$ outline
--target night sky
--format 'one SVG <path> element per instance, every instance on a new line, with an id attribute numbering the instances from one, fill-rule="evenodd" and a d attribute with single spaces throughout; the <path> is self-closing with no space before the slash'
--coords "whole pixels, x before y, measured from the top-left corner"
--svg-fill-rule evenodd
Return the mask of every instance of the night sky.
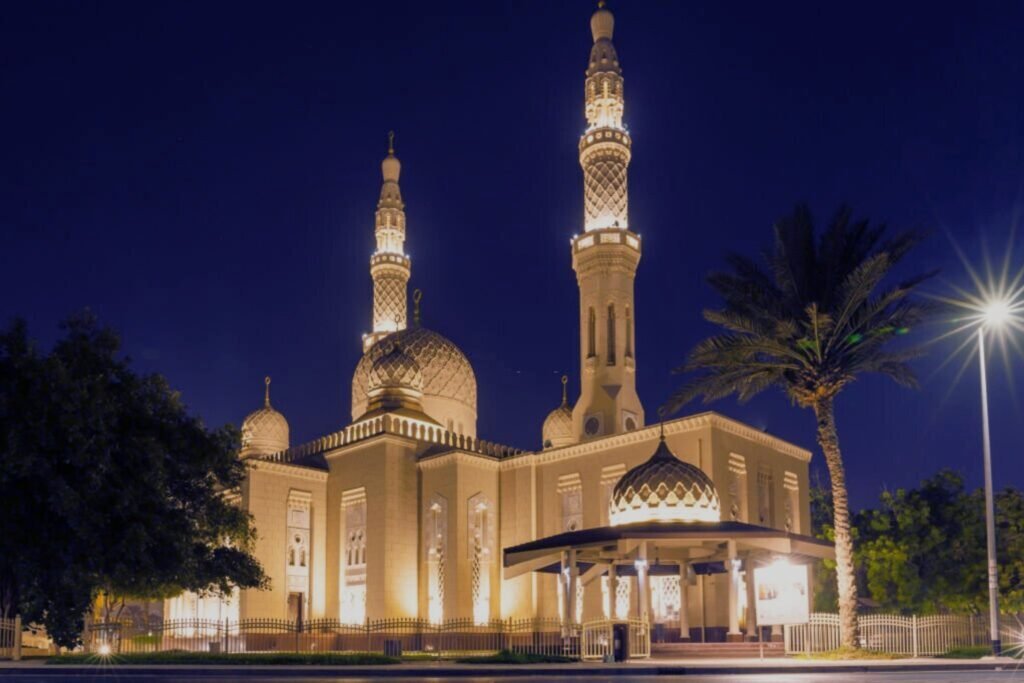
<path id="1" fill-rule="evenodd" d="M 351 377 L 372 312 L 368 260 L 387 131 L 396 129 L 414 286 L 424 289 L 423 322 L 463 347 L 477 371 L 481 437 L 522 447 L 538 448 L 542 418 L 559 402 L 561 373 L 578 388 L 577 292 L 568 239 L 582 228 L 582 177 L 577 158 L 592 2 L 398 1 L 372 3 L 26 2 L 6 5 L 0 24 L 0 160 L 0 320 L 22 315 L 44 345 L 57 338 L 57 321 L 87 305 L 118 330 L 138 369 L 162 372 L 209 425 L 236 422 L 262 403 L 263 375 L 273 375 L 273 404 L 289 418 L 294 445 L 347 425 Z M 770 240 L 772 221 L 805 200 L 824 223 L 841 203 L 896 228 L 929 228 L 934 236 L 907 261 L 907 272 L 942 268 L 929 292 L 971 285 L 952 244 L 981 265 L 984 244 L 1001 259 L 1024 204 L 1024 6 L 1020 3 L 621 2 L 610 3 L 617 20 L 615 40 L 626 78 L 626 120 L 635 141 L 630 176 L 630 225 L 645 238 L 636 291 L 638 387 L 650 417 L 680 379 L 669 372 L 711 328 L 699 314 L 717 301 L 703 280 L 729 249 L 753 254 Z M 881 488 L 910 485 L 946 466 L 980 484 L 980 407 L 975 364 L 956 382 L 961 360 L 939 367 L 960 340 L 948 340 L 917 364 L 924 387 L 914 392 L 873 377 L 857 382 L 838 399 L 838 419 L 854 504 L 869 504 Z M 996 485 L 1024 486 L 1024 400 L 997 354 L 990 375 Z M 742 406 L 723 400 L 713 408 L 807 447 L 814 447 L 814 419 L 775 391 Z M 1024 235 L 1018 235 L 1012 264 L 1024 265 Z M 945 329 L 935 325 L 914 332 L 924 342 Z M 1021 381 L 1024 359 L 1011 355 Z"/>

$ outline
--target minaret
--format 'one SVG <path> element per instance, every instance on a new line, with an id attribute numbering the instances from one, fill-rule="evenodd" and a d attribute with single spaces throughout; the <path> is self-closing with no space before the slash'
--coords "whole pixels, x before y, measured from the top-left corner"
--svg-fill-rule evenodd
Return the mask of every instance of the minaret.
<path id="1" fill-rule="evenodd" d="M 573 409 L 573 428 L 580 441 L 633 430 L 644 425 L 643 409 L 635 389 L 634 280 L 641 253 L 640 237 L 629 229 L 627 175 L 631 154 L 631 139 L 623 124 L 624 101 L 622 72 L 612 40 L 615 19 L 602 1 L 590 20 L 593 42 L 585 82 L 585 113 L 588 126 L 579 143 L 580 162 L 584 177 L 584 232 L 572 239 L 572 261 L 580 290 L 581 394 Z"/>
<path id="2" fill-rule="evenodd" d="M 372 332 L 363 336 L 364 353 L 382 338 L 392 333 L 406 328 L 407 304 L 407 285 L 411 272 L 411 261 L 404 252 L 405 230 L 405 214 L 399 184 L 401 165 L 394 153 L 394 133 L 390 131 L 388 154 L 381 164 L 383 180 L 381 192 L 375 216 L 376 250 L 370 259 L 370 273 L 373 280 L 373 325 Z"/>

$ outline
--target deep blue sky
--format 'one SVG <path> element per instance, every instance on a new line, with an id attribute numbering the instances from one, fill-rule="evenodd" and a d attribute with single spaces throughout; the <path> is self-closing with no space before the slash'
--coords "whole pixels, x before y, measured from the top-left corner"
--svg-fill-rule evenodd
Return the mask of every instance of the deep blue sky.
<path id="1" fill-rule="evenodd" d="M 463 347 L 478 372 L 482 437 L 535 448 L 542 419 L 559 402 L 559 376 L 568 371 L 578 387 L 576 289 L 567 240 L 582 223 L 582 180 L 576 157 L 592 2 L 439 1 L 427 3 L 34 2 L 8 5 L 0 22 L 0 159 L 0 320 L 22 314 L 41 341 L 53 341 L 58 320 L 87 305 L 122 332 L 126 349 L 141 369 L 163 372 L 207 423 L 238 422 L 262 401 L 262 376 L 274 376 L 273 402 L 289 419 L 295 444 L 346 424 L 351 376 L 370 317 L 369 253 L 387 129 L 396 129 L 415 286 L 425 290 L 424 321 Z M 631 225 L 644 236 L 645 250 L 637 281 L 638 387 L 651 415 L 678 380 L 668 373 L 709 329 L 699 313 L 715 301 L 703 278 L 729 248 L 752 254 L 769 240 L 771 222 L 804 199 L 824 222 L 841 202 L 895 227 L 929 227 L 936 235 L 912 257 L 911 270 L 944 269 L 931 291 L 969 282 L 951 247 L 951 237 L 977 261 L 985 238 L 999 256 L 1024 203 L 1024 4 L 1005 3 L 613 2 L 635 152 L 630 175 Z M 980 483 L 980 426 L 976 368 L 953 385 L 958 363 L 936 370 L 952 345 L 943 343 L 918 365 L 925 386 L 916 393 L 870 378 L 851 387 L 839 400 L 839 422 L 855 504 L 867 504 L 882 486 L 908 485 L 948 465 Z M 1024 412 L 999 364 L 994 364 L 991 391 L 997 483 L 1024 487 Z M 744 406 L 722 400 L 714 408 L 808 447 L 814 446 L 812 417 L 773 392 Z M 1020 238 L 1012 262 L 1024 264 Z"/>

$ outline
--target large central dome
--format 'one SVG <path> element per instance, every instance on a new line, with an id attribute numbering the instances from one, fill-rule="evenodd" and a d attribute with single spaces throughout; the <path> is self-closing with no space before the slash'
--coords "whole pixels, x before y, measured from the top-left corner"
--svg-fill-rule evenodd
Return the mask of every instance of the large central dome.
<path id="1" fill-rule="evenodd" d="M 440 334 L 422 327 L 414 327 L 390 334 L 368 350 L 357 364 L 352 381 L 352 419 L 357 420 L 368 411 L 370 375 L 374 362 L 389 351 L 395 341 L 399 344 L 402 352 L 418 364 L 422 379 L 422 400 L 423 412 L 451 431 L 476 437 L 477 393 L 475 374 L 467 358 L 455 344 Z"/>

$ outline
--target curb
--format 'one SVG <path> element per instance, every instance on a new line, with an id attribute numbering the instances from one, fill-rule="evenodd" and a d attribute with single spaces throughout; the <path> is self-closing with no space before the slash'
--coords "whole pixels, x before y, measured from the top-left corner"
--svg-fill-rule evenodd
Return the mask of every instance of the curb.
<path id="1" fill-rule="evenodd" d="M 860 673 L 1001 671 L 1012 667 L 1003 662 L 963 662 L 954 664 L 869 664 L 732 666 L 728 665 L 643 665 L 595 666 L 565 665 L 443 666 L 429 667 L 410 665 L 364 666 L 266 666 L 200 665 L 196 666 L 98 665 L 84 666 L 76 665 L 0 666 L 0 677 L 95 677 L 99 675 L 132 675 L 158 677 L 170 676 L 215 678 L 220 677 L 275 678 L 326 677 L 348 678 L 361 677 L 391 678 L 404 677 L 420 678 L 517 677 L 539 677 L 550 678 L 570 676 L 597 675 L 609 677 L 628 676 L 661 676 Z"/>

